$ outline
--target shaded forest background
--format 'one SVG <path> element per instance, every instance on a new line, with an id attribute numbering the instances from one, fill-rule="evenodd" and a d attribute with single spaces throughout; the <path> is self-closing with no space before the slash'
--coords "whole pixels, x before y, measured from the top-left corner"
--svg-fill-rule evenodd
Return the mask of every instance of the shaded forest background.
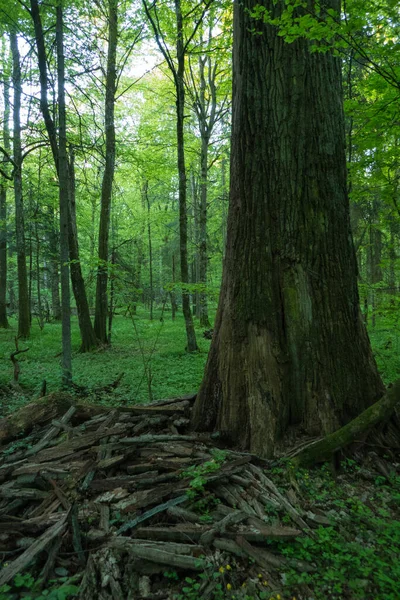
<path id="1" fill-rule="evenodd" d="M 63 6 L 66 120 L 66 147 L 68 168 L 69 264 L 73 284 L 71 289 L 73 370 L 77 384 L 106 383 L 125 371 L 121 393 L 140 400 L 192 391 L 199 385 L 209 344 L 202 331 L 211 329 L 219 291 L 225 242 L 228 203 L 231 84 L 232 11 L 230 2 L 118 2 L 114 0 L 90 3 L 74 0 Z M 51 387 L 60 385 L 61 324 L 59 222 L 59 182 L 54 147 L 61 149 L 60 79 L 55 10 L 32 0 L 29 5 L 0 1 L 1 45 L 0 126 L 1 130 L 0 249 L 0 344 L 2 359 L 0 383 L 8 383 L 13 375 L 9 357 L 19 336 L 19 348 L 31 348 L 21 357 L 22 373 L 19 381 L 30 390 L 39 390 L 44 378 Z M 398 77 L 399 13 L 395 2 L 388 1 L 379 6 L 353 1 L 347 5 L 340 26 L 335 14 L 322 25 L 313 14 L 308 21 L 281 24 L 281 33 L 287 38 L 305 35 L 315 42 L 315 51 L 323 51 L 324 41 L 336 36 L 336 50 L 342 58 L 352 231 L 358 260 L 361 308 L 385 382 L 394 380 L 399 369 L 399 245 L 400 227 L 399 180 L 399 86 Z M 191 314 L 194 320 L 196 340 L 190 339 Z M 184 138 L 176 137 L 180 118 Z M 107 296 L 98 290 L 106 284 Z"/>

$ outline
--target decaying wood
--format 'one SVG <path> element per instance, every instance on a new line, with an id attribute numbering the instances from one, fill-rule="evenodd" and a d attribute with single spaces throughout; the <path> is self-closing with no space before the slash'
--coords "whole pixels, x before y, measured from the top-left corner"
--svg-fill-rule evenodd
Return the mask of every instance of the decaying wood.
<path id="1" fill-rule="evenodd" d="M 22 445 L 11 443 L 0 456 L 0 551 L 16 553 L 15 560 L 0 572 L 0 584 L 11 581 L 15 574 L 31 565 L 45 579 L 50 578 L 55 568 L 67 565 L 72 574 L 84 573 L 79 595 L 83 599 L 142 599 L 144 593 L 155 599 L 151 586 L 152 575 L 168 568 L 186 571 L 203 571 L 210 568 L 210 576 L 200 594 L 206 594 L 216 558 L 222 551 L 246 560 L 252 558 L 264 574 L 290 565 L 306 571 L 309 565 L 268 552 L 265 548 L 266 541 L 292 539 L 300 535 L 314 535 L 307 522 L 315 526 L 309 514 L 296 509 L 296 499 L 280 492 L 268 475 L 269 464 L 249 454 L 227 451 L 218 465 L 213 448 L 216 441 L 209 436 L 185 432 L 185 418 L 194 398 L 184 398 L 138 407 L 111 408 L 87 405 L 66 394 L 57 394 L 32 403 L 11 417 L 0 421 L 0 443 L 10 440 L 22 431 L 33 431 Z M 295 526 L 287 527 L 266 523 L 269 506 L 290 516 Z M 213 502 L 205 523 L 196 504 L 199 500 Z M 196 479 L 202 483 L 199 492 L 193 484 Z"/>
<path id="2" fill-rule="evenodd" d="M 330 459 L 335 452 L 358 440 L 375 426 L 390 418 L 397 405 L 400 401 L 400 379 L 389 388 L 383 397 L 342 428 L 320 440 L 311 444 L 291 457 L 292 462 L 297 466 L 309 467 L 317 463 L 324 462 Z"/>
<path id="3" fill-rule="evenodd" d="M 2 569 L 0 573 L 0 586 L 7 583 L 18 573 L 32 561 L 34 560 L 37 555 L 57 537 L 61 536 L 66 527 L 66 523 L 67 515 L 63 515 L 55 525 L 46 531 L 26 550 L 16 559 L 7 566 Z"/>

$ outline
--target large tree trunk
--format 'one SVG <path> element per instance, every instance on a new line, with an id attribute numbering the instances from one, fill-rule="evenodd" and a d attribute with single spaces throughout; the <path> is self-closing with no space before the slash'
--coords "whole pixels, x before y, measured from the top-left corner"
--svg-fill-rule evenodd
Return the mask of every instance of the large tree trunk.
<path id="1" fill-rule="evenodd" d="M 108 0 L 108 47 L 105 104 L 105 130 L 106 146 L 105 167 L 102 184 L 101 199 L 101 207 L 99 231 L 99 247 L 98 256 L 99 262 L 97 275 L 95 316 L 94 325 L 95 334 L 102 343 L 107 344 L 107 332 L 106 325 L 108 306 L 107 294 L 108 274 L 108 250 L 112 191 L 115 167 L 115 131 L 114 116 L 116 83 L 117 79 L 116 64 L 116 56 L 118 36 L 118 0 Z"/>
<path id="2" fill-rule="evenodd" d="M 22 88 L 21 83 L 20 56 L 18 46 L 18 41 L 16 33 L 10 32 L 10 42 L 13 59 L 13 82 L 14 94 L 13 117 L 13 144 L 14 178 L 15 212 L 16 234 L 17 264 L 18 270 L 18 337 L 24 338 L 28 338 L 30 334 L 30 313 L 28 283 L 26 263 L 25 234 L 24 213 L 22 187 L 22 165 L 21 132 L 20 116 Z"/>
<path id="3" fill-rule="evenodd" d="M 9 326 L 7 315 L 6 292 L 7 288 L 7 185 L 3 178 L 1 178 L 0 185 L 0 328 L 8 328 Z M 4 106 L 3 138 L 4 148 L 8 153 L 11 153 L 9 122 L 10 118 L 10 79 L 7 74 L 4 74 L 3 90 Z M 4 157 L 3 164 L 3 171 L 7 161 L 6 156 Z"/>
<path id="4" fill-rule="evenodd" d="M 190 296 L 188 291 L 185 287 L 189 282 L 189 273 L 187 244 L 188 240 L 187 229 L 187 181 L 185 160 L 184 137 L 184 115 L 185 93 L 184 82 L 185 52 L 183 38 L 183 23 L 180 0 L 175 0 L 175 4 L 177 31 L 177 55 L 178 67 L 175 75 L 177 123 L 176 121 L 177 142 L 179 187 L 179 228 L 180 250 L 181 279 L 183 287 L 182 296 L 182 311 L 184 316 L 187 339 L 186 351 L 191 352 L 198 350 L 192 315 L 190 304 Z"/>
<path id="5" fill-rule="evenodd" d="M 59 135 L 58 156 L 59 197 L 60 213 L 60 249 L 61 271 L 61 299 L 62 321 L 62 381 L 64 387 L 69 387 L 72 382 L 72 359 L 71 336 L 69 266 L 69 248 L 68 237 L 69 205 L 68 162 L 66 128 L 65 82 L 63 31 L 63 15 L 62 0 L 57 4 L 56 13 L 57 76 L 58 92 Z"/>
<path id="6" fill-rule="evenodd" d="M 341 62 L 331 53 L 311 53 L 305 39 L 287 44 L 273 26 L 251 18 L 250 11 L 258 0 L 236 0 L 234 11 L 234 80 L 230 199 L 227 244 L 222 286 L 214 335 L 203 381 L 194 409 L 194 426 L 199 429 L 216 429 L 242 447 L 265 456 L 272 456 L 276 441 L 290 425 L 297 425 L 310 434 L 330 433 L 356 416 L 383 394 L 383 388 L 360 312 L 357 285 L 357 264 L 350 230 L 349 207 L 346 184 L 345 140 L 341 88 Z M 276 17 L 285 6 L 283 0 L 275 4 L 266 0 L 263 4 Z M 339 0 L 329 0 L 326 7 L 340 11 Z"/>

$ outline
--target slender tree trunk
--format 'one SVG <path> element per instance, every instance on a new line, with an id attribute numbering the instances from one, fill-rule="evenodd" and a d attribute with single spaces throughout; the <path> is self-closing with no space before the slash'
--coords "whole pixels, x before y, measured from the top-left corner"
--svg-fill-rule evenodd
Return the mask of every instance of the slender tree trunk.
<path id="1" fill-rule="evenodd" d="M 97 275 L 96 296 L 96 304 L 94 326 L 96 336 L 102 343 L 107 344 L 107 332 L 106 325 L 108 305 L 107 296 L 108 270 L 108 253 L 110 220 L 112 191 L 115 167 L 115 125 L 114 121 L 115 97 L 117 75 L 116 68 L 116 56 L 118 36 L 118 0 L 108 0 L 108 47 L 105 106 L 105 128 L 106 148 L 105 167 L 102 184 L 101 199 L 101 208 L 99 232 L 99 249 L 98 253 L 99 263 Z"/>
<path id="2" fill-rule="evenodd" d="M 10 32 L 10 42 L 13 59 L 13 82 L 14 94 L 13 117 L 14 126 L 13 137 L 14 182 L 15 208 L 16 240 L 18 275 L 18 337 L 24 338 L 28 338 L 30 334 L 30 315 L 28 282 L 26 262 L 25 237 L 24 210 L 22 188 L 22 161 L 21 138 L 20 109 L 21 111 L 21 95 L 22 91 L 21 84 L 20 56 L 18 46 L 18 41 L 16 33 Z"/>
<path id="3" fill-rule="evenodd" d="M 3 178 L 1 178 L 0 185 L 0 328 L 8 328 L 9 326 L 7 315 L 6 290 L 7 290 L 7 185 Z M 10 80 L 8 76 L 4 74 L 3 90 L 4 106 L 3 140 L 4 148 L 8 153 L 11 153 L 10 134 L 9 126 L 10 116 Z M 5 166 L 7 161 L 4 156 L 3 165 L 3 169 L 6 170 Z"/>
<path id="4" fill-rule="evenodd" d="M 178 66 L 175 79 L 176 91 L 177 96 L 176 101 L 177 123 L 176 121 L 177 142 L 179 185 L 179 217 L 180 251 L 181 280 L 183 285 L 182 298 L 182 307 L 185 323 L 187 339 L 187 345 L 186 350 L 191 353 L 198 350 L 190 305 L 190 296 L 188 291 L 185 287 L 189 282 L 188 254 L 187 215 L 187 183 L 185 159 L 184 136 L 184 111 L 185 99 L 184 76 L 185 55 L 183 39 L 183 24 L 180 0 L 175 0 L 176 19 L 177 29 L 177 54 Z"/>
<path id="5" fill-rule="evenodd" d="M 62 318 L 62 381 L 64 387 L 70 387 L 72 380 L 72 358 L 71 335 L 70 300 L 69 248 L 68 235 L 69 208 L 69 187 L 68 180 L 69 176 L 67 146 L 66 123 L 65 90 L 64 50 L 63 37 L 63 15 L 62 0 L 59 0 L 56 10 L 57 17 L 56 22 L 57 68 L 58 98 L 59 128 L 58 161 L 59 189 L 60 219 L 60 248 L 61 270 L 61 296 Z"/>
<path id="6" fill-rule="evenodd" d="M 225 256 L 226 241 L 227 235 L 227 208 L 229 199 L 228 196 L 226 178 L 226 159 L 223 155 L 221 162 L 221 198 L 222 208 L 221 212 L 222 218 L 222 228 L 223 250 L 223 256 Z"/>
<path id="7" fill-rule="evenodd" d="M 199 281 L 204 288 L 199 295 L 199 303 L 200 325 L 205 328 L 210 328 L 208 313 L 207 294 L 206 290 L 207 282 L 207 266 L 208 262 L 207 245 L 207 203 L 208 181 L 208 157 L 209 137 L 207 133 L 203 133 L 201 145 L 201 172 L 200 195 L 199 218 Z"/>
<path id="8" fill-rule="evenodd" d="M 40 329 L 43 329 L 44 323 L 42 302 L 41 291 L 40 261 L 40 237 L 38 229 L 38 221 L 36 217 L 35 219 L 34 226 L 35 230 L 36 258 L 36 266 L 35 264 L 36 276 L 37 299 L 38 307 L 38 313 L 39 325 Z"/>
<path id="9" fill-rule="evenodd" d="M 398 225 L 393 216 L 391 214 L 389 224 L 390 235 L 389 250 L 389 278 L 388 282 L 389 286 L 389 293 L 391 296 L 390 304 L 393 306 L 395 303 L 395 298 L 397 294 L 396 281 L 396 263 L 397 255 L 396 251 L 397 245 Z"/>
<path id="10" fill-rule="evenodd" d="M 73 290 L 77 307 L 79 324 L 82 343 L 80 348 L 81 352 L 89 351 L 98 345 L 90 318 L 90 314 L 80 262 L 76 220 L 74 174 L 73 164 L 71 163 L 69 177 L 67 177 L 69 200 L 69 215 L 67 219 L 69 244 L 69 257 L 71 261 L 71 278 Z M 47 60 L 38 0 L 30 0 L 31 8 L 31 15 L 34 25 L 39 68 L 41 93 L 40 106 L 49 139 L 55 166 L 59 176 L 59 152 L 56 128 L 49 109 L 47 90 L 48 86 L 47 65 Z"/>
<path id="11" fill-rule="evenodd" d="M 234 81 L 230 200 L 227 243 L 222 286 L 214 334 L 203 381 L 194 407 L 193 422 L 197 429 L 215 429 L 239 446 L 265 456 L 272 456 L 277 441 L 292 424 L 313 435 L 332 432 L 359 414 L 383 394 L 383 388 L 360 312 L 357 284 L 357 265 L 351 234 L 346 179 L 345 140 L 341 85 L 341 61 L 331 53 L 310 53 L 308 41 L 301 39 L 287 44 L 273 26 L 250 17 L 256 0 L 234 0 Z M 285 7 L 285 1 L 267 1 L 263 3 L 275 19 Z M 329 0 L 325 6 L 340 12 L 339 0 Z"/>
<path id="12" fill-rule="evenodd" d="M 190 237 L 194 242 L 194 251 L 192 255 L 191 274 L 191 280 L 192 284 L 198 283 L 200 278 L 199 263 L 199 231 L 198 216 L 199 212 L 198 199 L 198 187 L 194 170 L 192 169 L 190 174 L 192 210 L 191 219 L 193 224 Z M 200 315 L 200 306 L 199 297 L 200 295 L 198 290 L 192 292 L 192 310 L 193 314 L 197 319 Z"/>
<path id="13" fill-rule="evenodd" d="M 171 306 L 172 320 L 174 321 L 176 317 L 177 308 L 176 295 L 175 290 L 170 291 Z M 172 257 L 172 281 L 174 284 L 176 280 L 175 267 L 175 254 L 173 254 Z"/>
<path id="14" fill-rule="evenodd" d="M 7 287 L 7 207 L 6 203 L 7 189 L 6 184 L 2 181 L 0 184 L 0 328 L 8 328 L 9 326 L 7 315 L 6 293 Z"/>
<path id="15" fill-rule="evenodd" d="M 381 265 L 382 255 L 382 232 L 376 226 L 370 227 L 370 245 L 369 250 L 370 257 L 369 282 L 371 285 L 371 324 L 374 328 L 376 324 L 376 314 L 379 303 L 379 291 L 376 286 L 381 282 L 383 277 Z"/>
<path id="16" fill-rule="evenodd" d="M 71 267 L 71 279 L 73 291 L 77 309 L 79 327 L 81 336 L 81 343 L 80 352 L 89 352 L 98 345 L 98 343 L 91 320 L 89 306 L 87 298 L 85 284 L 82 272 L 79 249 L 77 229 L 76 213 L 75 182 L 74 155 L 71 148 L 69 157 L 68 172 L 69 202 L 68 206 L 69 210 L 68 229 L 69 251 L 69 255 Z"/>
<path id="17" fill-rule="evenodd" d="M 151 226 L 151 210 L 149 197 L 148 192 L 148 180 L 145 180 L 142 187 L 143 205 L 145 205 L 147 210 L 147 226 L 148 240 L 149 262 L 149 266 L 150 302 L 150 320 L 153 320 L 154 291 L 153 272 L 153 251 L 152 247 Z"/>
<path id="18" fill-rule="evenodd" d="M 50 279 L 51 297 L 52 313 L 54 321 L 61 321 L 61 309 L 59 287 L 59 258 L 60 254 L 56 223 L 55 222 L 54 208 L 50 204 L 49 209 L 49 227 L 48 232 L 49 254 L 49 265 Z"/>

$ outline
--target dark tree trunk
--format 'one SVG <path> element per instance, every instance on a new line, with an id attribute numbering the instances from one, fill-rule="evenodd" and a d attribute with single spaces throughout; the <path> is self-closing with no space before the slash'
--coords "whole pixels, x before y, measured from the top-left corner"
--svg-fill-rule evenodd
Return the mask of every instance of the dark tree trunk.
<path id="1" fill-rule="evenodd" d="M 75 183 L 74 155 L 71 149 L 69 160 L 68 169 L 69 205 L 68 231 L 69 247 L 69 255 L 71 267 L 71 279 L 74 296 L 76 303 L 81 340 L 80 352 L 89 352 L 99 345 L 91 322 L 89 306 L 87 298 L 85 284 L 82 272 L 79 249 L 76 216 Z"/>
<path id="2" fill-rule="evenodd" d="M 178 163 L 179 185 L 179 227 L 180 249 L 181 280 L 183 285 L 182 298 L 182 307 L 185 323 L 187 339 L 187 344 L 186 351 L 191 352 L 198 350 L 190 305 L 190 296 L 188 291 L 185 287 L 189 282 L 188 253 L 187 247 L 188 243 L 187 226 L 187 181 L 185 160 L 184 137 L 184 113 L 185 95 L 184 80 L 185 54 L 183 38 L 183 24 L 180 0 L 175 0 L 176 19 L 177 29 L 177 55 L 178 67 L 175 75 L 177 120 L 176 124 L 177 140 Z"/>
<path id="3" fill-rule="evenodd" d="M 89 351 L 98 345 L 91 321 L 84 282 L 80 262 L 76 222 L 73 159 L 70 166 L 69 178 L 67 177 L 69 200 L 68 232 L 69 246 L 69 257 L 71 261 L 71 280 L 78 313 L 78 318 L 82 343 L 80 348 L 81 352 Z M 30 0 L 31 8 L 31 15 L 34 25 L 40 77 L 41 96 L 40 105 L 48 136 L 57 173 L 59 176 L 59 152 L 56 128 L 49 109 L 47 90 L 48 86 L 47 62 L 43 30 L 39 9 L 38 0 Z"/>
<path id="4" fill-rule="evenodd" d="M 227 241 L 222 286 L 214 334 L 203 382 L 194 407 L 193 423 L 197 429 L 216 429 L 240 446 L 265 456 L 272 456 L 276 442 L 290 425 L 297 425 L 312 436 L 332 432 L 356 416 L 383 394 L 383 388 L 360 312 L 357 284 L 357 264 L 351 235 L 346 180 L 345 137 L 342 104 L 340 59 L 329 53 L 311 53 L 305 39 L 287 44 L 273 26 L 251 18 L 250 13 L 258 0 L 236 0 L 234 7 L 234 78 L 230 200 Z M 272 0 L 262 3 L 275 17 L 286 6 L 282 0 L 275 5 Z M 339 0 L 329 0 L 326 6 L 340 12 Z"/>
<path id="5" fill-rule="evenodd" d="M 21 81 L 20 58 L 18 46 L 18 41 L 16 33 L 10 32 L 10 42 L 13 59 L 13 85 L 14 93 L 13 116 L 13 144 L 14 178 L 15 212 L 16 234 L 16 241 L 18 276 L 18 337 L 24 338 L 28 338 L 30 334 L 30 314 L 28 281 L 26 263 L 25 234 L 24 213 L 22 187 L 22 165 L 21 132 L 20 116 L 22 87 L 21 89 Z"/>
<path id="6" fill-rule="evenodd" d="M 101 199 L 101 207 L 99 231 L 99 247 L 98 256 L 99 262 L 97 275 L 95 316 L 94 325 L 95 334 L 102 343 L 107 344 L 107 331 L 106 326 L 108 305 L 107 294 L 108 272 L 108 255 L 110 220 L 112 191 L 115 167 L 115 128 L 114 117 L 117 74 L 116 69 L 116 56 L 118 36 L 118 0 L 108 0 L 108 50 L 105 100 L 105 130 L 106 146 L 105 167 L 102 184 Z"/>
<path id="7" fill-rule="evenodd" d="M 3 178 L 1 178 L 0 185 L 0 328 L 8 328 L 9 326 L 7 315 L 6 290 L 7 290 L 7 185 Z M 3 141 L 5 150 L 11 154 L 10 133 L 9 127 L 10 115 L 10 80 L 8 76 L 4 74 L 3 90 L 4 106 Z M 7 160 L 4 156 L 3 165 L 3 170 L 6 171 Z"/>
<path id="8" fill-rule="evenodd" d="M 60 249 L 61 271 L 61 298 L 62 320 L 62 377 L 63 387 L 70 387 L 72 380 L 72 358 L 71 335 L 70 300 L 69 248 L 68 237 L 69 205 L 68 162 L 67 147 L 66 124 L 65 85 L 63 30 L 63 15 L 62 0 L 60 0 L 56 9 L 56 16 L 57 73 L 58 95 L 59 133 L 58 156 L 59 195 L 60 215 Z"/>

